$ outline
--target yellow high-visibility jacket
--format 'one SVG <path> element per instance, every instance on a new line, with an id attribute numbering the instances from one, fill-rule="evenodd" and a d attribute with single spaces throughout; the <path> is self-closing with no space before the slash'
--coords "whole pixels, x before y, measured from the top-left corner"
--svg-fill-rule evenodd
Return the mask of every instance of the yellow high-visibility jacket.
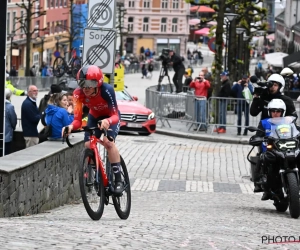
<path id="1" fill-rule="evenodd" d="M 13 94 L 19 96 L 25 95 L 25 91 L 23 90 L 18 89 L 13 86 L 10 80 L 6 80 L 5 84 L 5 88 L 6 88 L 10 89 Z"/>

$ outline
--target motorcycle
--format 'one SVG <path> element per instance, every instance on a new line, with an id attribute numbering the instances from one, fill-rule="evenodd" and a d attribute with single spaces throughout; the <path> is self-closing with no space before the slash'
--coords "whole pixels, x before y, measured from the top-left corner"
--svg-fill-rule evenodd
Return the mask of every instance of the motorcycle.
<path id="1" fill-rule="evenodd" d="M 274 201 L 273 204 L 278 212 L 285 212 L 289 207 L 290 216 L 293 218 L 298 218 L 300 214 L 299 189 L 299 179 L 298 164 L 300 164 L 300 134 L 295 124 L 296 117 L 285 117 L 271 118 L 267 121 L 272 125 L 270 131 L 263 131 L 255 127 L 247 127 L 250 132 L 258 131 L 269 134 L 268 136 L 260 137 L 256 135 L 252 136 L 249 141 L 249 145 L 253 146 L 247 156 L 247 160 L 251 163 L 252 181 L 259 179 L 262 180 L 260 185 L 265 192 L 269 192 L 271 194 L 270 199 Z M 256 157 L 249 157 L 254 148 L 258 146 L 260 148 L 265 147 L 264 152 L 260 152 Z M 262 170 L 259 174 L 255 169 L 257 161 L 260 165 Z M 253 159 L 257 159 L 256 163 Z"/>

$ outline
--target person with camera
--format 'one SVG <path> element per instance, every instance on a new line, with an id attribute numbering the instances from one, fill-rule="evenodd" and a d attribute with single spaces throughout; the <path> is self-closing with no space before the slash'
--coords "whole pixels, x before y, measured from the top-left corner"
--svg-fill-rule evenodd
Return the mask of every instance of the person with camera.
<path id="1" fill-rule="evenodd" d="M 203 71 L 199 72 L 199 77 L 196 77 L 190 84 L 190 88 L 194 88 L 195 90 L 195 94 L 196 98 L 195 103 L 196 118 L 197 122 L 197 126 L 194 130 L 206 131 L 207 130 L 206 123 L 206 104 L 207 100 L 208 90 L 210 87 L 210 82 L 206 80 L 205 80 Z M 201 125 L 200 128 L 199 127 L 198 129 L 199 125 Z"/>
<path id="2" fill-rule="evenodd" d="M 237 100 L 237 104 L 236 108 L 238 120 L 237 121 L 238 128 L 237 129 L 237 135 L 240 136 L 242 128 L 241 129 L 242 121 L 242 115 L 244 112 L 245 120 L 245 127 L 249 127 L 249 105 L 250 99 L 249 97 L 251 97 L 253 92 L 253 88 L 249 81 L 248 75 L 243 75 L 241 80 L 240 80 L 232 87 L 231 91 L 231 95 L 235 97 L 235 98 L 239 98 L 239 100 Z M 244 131 L 243 135 L 247 135 L 247 128 L 245 128 Z M 247 99 L 246 92 L 247 90 L 248 92 L 248 98 Z"/>
<path id="3" fill-rule="evenodd" d="M 182 92 L 182 81 L 185 70 L 185 67 L 180 56 L 176 55 L 174 51 L 170 49 L 169 54 L 170 59 L 169 63 L 173 68 L 175 73 L 173 77 L 173 82 L 176 88 L 176 93 L 178 93 Z"/>
<path id="4" fill-rule="evenodd" d="M 273 99 L 279 99 L 283 100 L 286 106 L 286 116 L 293 116 L 297 117 L 295 107 L 293 101 L 290 97 L 284 95 L 285 81 L 281 75 L 277 74 L 271 74 L 266 83 L 258 82 L 257 77 L 253 76 L 249 79 L 252 83 L 256 83 L 259 87 L 255 87 L 253 97 L 253 101 L 250 107 L 250 116 L 258 116 L 261 112 L 261 120 L 269 117 L 269 115 L 267 107 L 269 102 Z"/>

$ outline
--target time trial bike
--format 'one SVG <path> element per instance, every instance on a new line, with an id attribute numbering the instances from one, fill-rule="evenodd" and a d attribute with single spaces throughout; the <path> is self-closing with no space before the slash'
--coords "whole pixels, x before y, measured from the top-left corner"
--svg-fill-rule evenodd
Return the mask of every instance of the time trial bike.
<path id="1" fill-rule="evenodd" d="M 88 132 L 90 135 L 90 148 L 85 148 L 82 155 L 79 166 L 79 181 L 81 196 L 86 210 L 91 219 L 95 220 L 99 220 L 102 216 L 104 209 L 104 205 L 113 204 L 118 216 L 122 219 L 127 219 L 129 216 L 131 208 L 131 191 L 129 177 L 126 165 L 122 157 L 120 155 L 121 163 L 121 177 L 123 184 L 123 190 L 121 194 L 114 191 L 114 176 L 113 169 L 110 164 L 106 150 L 104 150 L 104 158 L 105 162 L 103 162 L 96 143 L 103 145 L 103 137 L 97 138 L 94 132 L 100 128 L 94 127 L 84 127 L 80 130 L 72 131 L 72 133 Z M 75 146 L 71 143 L 68 135 L 68 126 L 64 129 L 66 141 L 69 147 Z M 102 130 L 103 134 L 110 142 L 114 139 L 107 135 L 107 130 Z M 109 197 L 112 198 L 113 203 L 109 203 Z"/>

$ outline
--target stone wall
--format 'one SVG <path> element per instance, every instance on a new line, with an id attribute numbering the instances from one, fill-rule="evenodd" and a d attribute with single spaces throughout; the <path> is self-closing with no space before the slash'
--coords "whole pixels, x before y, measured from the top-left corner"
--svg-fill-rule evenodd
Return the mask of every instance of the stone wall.
<path id="1" fill-rule="evenodd" d="M 37 145 L 14 153 L 4 157 L 0 158 L 0 217 L 22 216 L 23 215 L 39 213 L 65 204 L 71 201 L 78 200 L 80 196 L 78 177 L 78 170 L 82 149 L 83 151 L 83 135 L 75 135 L 71 142 L 76 145 L 72 148 L 68 148 L 67 144 L 60 141 L 48 141 Z"/>

